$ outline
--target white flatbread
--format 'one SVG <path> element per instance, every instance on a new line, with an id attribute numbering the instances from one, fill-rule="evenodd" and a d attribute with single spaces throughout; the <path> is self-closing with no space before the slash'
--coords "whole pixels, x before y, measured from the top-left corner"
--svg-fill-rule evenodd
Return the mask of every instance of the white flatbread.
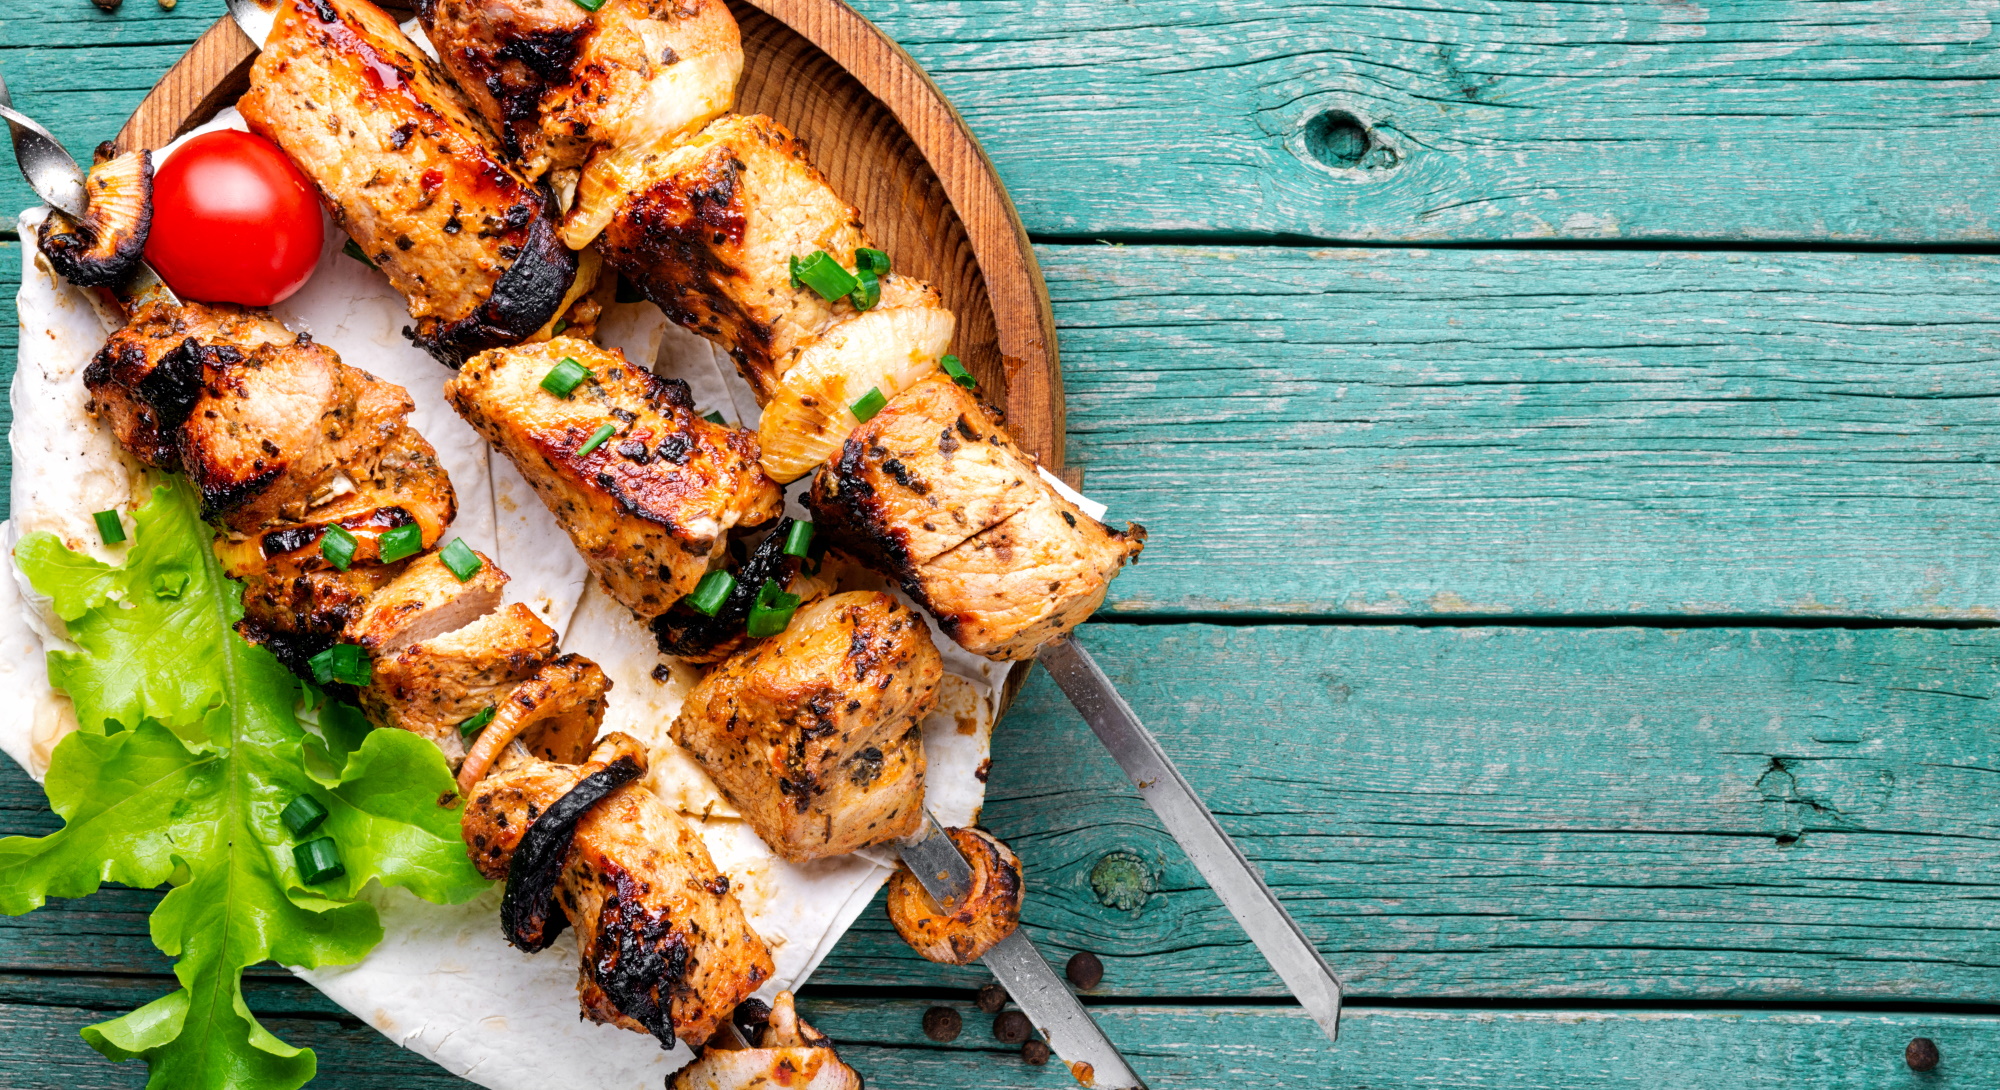
<path id="1" fill-rule="evenodd" d="M 778 971 L 761 995 L 802 984 L 888 877 L 893 860 L 875 851 L 801 866 L 780 861 L 732 811 L 699 767 L 666 736 L 693 675 L 656 654 L 649 634 L 596 587 L 564 534 L 505 458 L 498 457 L 442 400 L 443 369 L 402 337 L 408 312 L 381 276 L 341 252 L 345 237 L 333 228 L 312 281 L 273 311 L 280 320 L 338 351 L 345 362 L 407 387 L 417 406 L 411 420 L 438 450 L 460 498 L 454 530 L 510 574 L 508 600 L 528 603 L 564 634 L 564 648 L 595 658 L 614 680 L 605 727 L 629 732 L 647 742 L 653 763 L 647 782 L 663 801 L 696 821 L 715 860 L 739 893 L 752 926 L 771 944 Z M 577 1086 L 652 1090 L 691 1057 L 684 1045 L 665 1052 L 649 1037 L 579 1020 L 576 999 L 578 952 L 569 934 L 540 955 L 526 956 L 503 942 L 497 919 L 498 890 L 462 906 L 432 906 L 401 890 L 371 888 L 366 895 L 380 910 L 387 937 L 358 965 L 294 971 L 391 1039 L 467 1079 L 496 1090 L 552 1090 Z M 115 562 L 123 549 L 98 545 L 91 511 L 132 507 L 144 498 L 148 478 L 85 411 L 82 370 L 109 332 L 81 294 L 56 278 L 31 241 L 24 243 L 20 294 L 21 350 L 12 389 L 13 517 L 1 535 L 9 549 L 25 533 L 50 530 L 76 548 Z M 66 698 L 48 687 L 42 653 L 65 642 L 60 624 L 17 571 L 0 586 L 0 748 L 39 780 L 55 742 L 75 723 Z M 976 823 L 994 716 L 1007 668 L 966 653 L 932 627 L 949 672 L 939 707 L 925 724 L 928 807 L 946 825 Z M 722 353 L 667 323 L 652 304 L 620 304 L 601 323 L 601 340 L 688 382 L 698 404 L 746 427 L 756 424 L 755 400 Z M 244 126 L 232 108 L 193 133 Z M 40 209 L 19 218 L 20 238 L 33 240 Z M 670 665 L 666 682 L 652 676 L 661 663 Z"/>

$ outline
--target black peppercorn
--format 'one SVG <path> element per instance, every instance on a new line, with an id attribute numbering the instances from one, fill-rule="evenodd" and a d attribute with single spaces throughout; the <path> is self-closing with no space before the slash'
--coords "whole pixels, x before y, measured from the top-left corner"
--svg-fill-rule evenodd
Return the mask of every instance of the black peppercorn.
<path id="1" fill-rule="evenodd" d="M 1019 1010 L 1009 1010 L 1001 1013 L 994 1019 L 993 1032 L 996 1039 L 1006 1044 L 1019 1044 L 1027 1040 L 1031 1033 L 1031 1025 L 1026 1015 Z"/>
<path id="2" fill-rule="evenodd" d="M 1939 1051 L 1934 1041 L 1924 1037 L 1918 1037 L 1911 1040 L 1905 1049 L 1905 1060 L 1911 1071 L 1926 1072 L 1936 1069 L 1940 1059 Z"/>
<path id="3" fill-rule="evenodd" d="M 731 1020 L 747 1041 L 754 1044 L 759 1038 L 763 1029 L 769 1021 L 771 1013 L 770 1005 L 761 1000 L 752 998 L 745 1000 L 736 1007 L 732 1013 Z"/>
<path id="4" fill-rule="evenodd" d="M 1048 1061 L 1051 1054 L 1049 1046 L 1043 1041 L 1038 1039 L 1031 1039 L 1022 1044 L 1022 1057 L 1025 1062 L 1035 1066 L 1045 1065 Z"/>
<path id="5" fill-rule="evenodd" d="M 1096 987 L 1102 982 L 1104 970 L 1101 960 L 1096 956 L 1088 952 L 1079 952 L 1071 957 L 1067 963 L 1065 973 L 1070 983 L 1080 990 L 1088 990 Z"/>
<path id="6" fill-rule="evenodd" d="M 1003 1009 L 1008 999 L 1008 995 L 1004 988 L 996 982 L 989 982 L 980 989 L 977 995 L 976 1003 L 979 1009 L 987 1013 L 997 1013 Z"/>
<path id="7" fill-rule="evenodd" d="M 923 1016 L 922 1023 L 924 1033 L 930 1039 L 941 1043 L 955 1040 L 960 1034 L 962 1027 L 961 1016 L 952 1007 L 934 1006 L 927 1009 Z"/>

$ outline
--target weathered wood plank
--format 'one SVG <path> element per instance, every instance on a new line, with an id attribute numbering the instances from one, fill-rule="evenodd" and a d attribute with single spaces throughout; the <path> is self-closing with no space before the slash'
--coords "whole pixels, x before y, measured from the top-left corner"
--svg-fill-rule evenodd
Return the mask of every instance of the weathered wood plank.
<path id="1" fill-rule="evenodd" d="M 1350 1007 L 1338 1046 L 1325 1046 L 1297 1008 L 1228 1006 L 1209 1008 L 1099 1006 L 1093 1012 L 1144 1077 L 1159 1090 L 1286 1086 L 1363 1089 L 1390 1086 L 1482 1087 L 1497 1090 L 1645 1090 L 1727 1086 L 1819 1090 L 1877 1090 L 1908 1085 L 1945 1090 L 1985 1090 L 2000 1077 L 2000 1019 L 1979 1016 L 1876 1012 L 1565 1010 L 1441 1010 Z M 961 1038 L 942 1046 L 921 1035 L 920 1018 L 932 1001 L 807 998 L 804 1014 L 839 1045 L 842 1056 L 879 1089 L 982 1086 L 996 1090 L 1075 1086 L 1061 1066 L 1031 1067 L 990 1037 L 990 1019 L 969 1002 L 945 1000 L 963 1017 Z M 143 1065 L 110 1065 L 76 1038 L 76 1030 L 169 985 L 165 979 L 66 978 L 49 980 L 0 977 L 0 1069 L 15 1090 L 104 1090 L 144 1086 Z M 349 1090 L 426 1090 L 469 1087 L 348 1018 L 299 1017 L 297 1003 L 311 1003 L 310 990 L 295 984 L 261 989 L 250 997 L 275 1033 L 317 1052 L 321 1085 Z M 1903 1065 L 1902 1050 L 1915 1035 L 1934 1039 L 1944 1060 L 1937 1071 L 1919 1080 Z"/>
<path id="2" fill-rule="evenodd" d="M 1085 468 L 1090 493 L 1155 531 L 1141 563 L 1112 585 L 1112 610 L 1138 615 L 1778 615 L 1990 620 L 2000 616 L 2000 509 L 1987 501 L 2000 485 L 1995 449 L 2000 258 L 1961 255 L 1572 251 L 1216 249 L 1080 246 L 1040 249 L 1062 336 L 1071 459 Z"/>
<path id="3" fill-rule="evenodd" d="M 1100 625 L 1085 630 L 1087 643 L 1359 997 L 1993 1002 L 2000 974 L 1999 741 L 1985 709 L 2000 687 L 2000 632 L 1168 626 Z M 1281 996 L 1281 987 L 1046 678 L 1037 674 L 1000 730 L 985 820 L 1020 852 L 1029 872 L 1028 927 L 1055 957 L 1088 948 L 1107 961 L 1104 996 Z M 0 969 L 47 972 L 87 964 L 116 973 L 158 973 L 164 966 L 144 937 L 150 894 L 118 890 L 0 922 Z M 976 988 L 985 974 L 921 963 L 893 936 L 877 905 L 813 978 L 818 986 Z M 1156 888 L 1119 909 L 1103 860 L 1123 851 Z M 0 811 L 11 830 L 32 821 L 33 787 L 9 770 Z"/>
<path id="4" fill-rule="evenodd" d="M 1984 0 L 1890 0 L 1869 4 L 1736 0 L 1701 5 L 1507 0 L 1415 7 L 1348 1 L 1302 6 L 1235 0 L 1194 6 L 1105 0 L 862 0 L 855 6 L 908 48 L 937 80 L 992 154 L 1031 232 L 1041 235 L 1215 234 L 1356 240 L 1669 239 L 1988 243 L 1996 238 L 2000 178 L 1985 167 L 2000 150 L 1989 102 L 2000 65 Z M 0 62 L 21 104 L 80 150 L 109 135 L 178 52 L 223 11 L 221 0 L 183 0 L 170 15 L 137 0 L 112 17 L 72 4 L 0 19 Z M 0 207 L 15 211 L 27 195 L 11 173 L 0 177 Z"/>

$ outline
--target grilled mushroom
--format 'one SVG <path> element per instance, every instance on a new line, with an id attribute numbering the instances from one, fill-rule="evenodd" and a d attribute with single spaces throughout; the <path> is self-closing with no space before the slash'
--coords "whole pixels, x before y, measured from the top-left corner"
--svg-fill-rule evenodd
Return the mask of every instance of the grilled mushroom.
<path id="1" fill-rule="evenodd" d="M 112 142 L 100 143 L 85 183 L 87 202 L 85 215 L 81 223 L 53 210 L 41 224 L 37 244 L 58 273 L 77 286 L 104 287 L 122 282 L 139 264 L 151 221 L 153 166 L 149 150 L 140 149 L 118 155 Z"/>
<path id="2" fill-rule="evenodd" d="M 863 1082 L 860 1075 L 840 1061 L 830 1042 L 796 1014 L 792 992 L 779 992 L 754 1048 L 707 1047 L 695 1062 L 671 1077 L 667 1090 L 766 1090 L 775 1086 L 795 1090 L 861 1090 Z"/>
<path id="3" fill-rule="evenodd" d="M 1023 889 L 1020 861 L 1005 844 L 983 830 L 954 828 L 945 830 L 973 868 L 972 889 L 956 912 L 945 913 L 906 868 L 899 868 L 890 880 L 886 907 L 892 923 L 905 942 L 925 959 L 941 964 L 964 965 L 974 961 L 1018 928 Z"/>

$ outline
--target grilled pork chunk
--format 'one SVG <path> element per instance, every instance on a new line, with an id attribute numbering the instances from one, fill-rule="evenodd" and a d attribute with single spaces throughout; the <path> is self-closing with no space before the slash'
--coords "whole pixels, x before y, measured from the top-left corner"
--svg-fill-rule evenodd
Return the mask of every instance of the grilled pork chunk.
<path id="1" fill-rule="evenodd" d="M 693 588 L 726 547 L 731 530 L 766 525 L 780 514 L 781 493 L 759 468 L 754 437 L 697 417 L 685 383 L 661 379 L 626 361 L 621 353 L 567 337 L 486 353 L 471 360 L 445 387 L 451 405 L 510 459 L 534 487 L 610 594 L 648 622 L 664 613 Z M 539 384 L 564 359 L 575 360 L 591 372 L 566 398 L 550 392 Z M 611 430 L 588 452 L 598 431 Z"/>
<path id="2" fill-rule="evenodd" d="M 945 830 L 971 867 L 973 879 L 970 893 L 956 910 L 947 915 L 906 868 L 900 867 L 890 880 L 885 906 L 898 935 L 922 957 L 939 964 L 962 965 L 975 961 L 1018 927 L 1024 886 L 1020 861 L 1004 843 L 983 830 L 972 828 Z"/>
<path id="3" fill-rule="evenodd" d="M 577 271 L 577 257 L 557 239 L 551 194 L 522 177 L 507 161 L 495 138 L 433 63 L 413 45 L 390 17 L 365 0 L 279 0 L 276 25 L 251 71 L 251 88 L 237 104 L 252 130 L 276 142 L 315 184 L 333 217 L 404 296 L 416 325 L 410 337 L 452 367 L 479 350 L 527 339 L 552 320 L 564 304 Z"/>
<path id="4" fill-rule="evenodd" d="M 730 108 L 744 61 L 737 26 L 723 0 L 610 0 L 593 12 L 567 0 L 423 0 L 417 12 L 444 65 L 532 179 L 552 170 L 581 169 L 574 202 L 561 232 L 565 244 L 581 250 L 600 232 L 625 194 L 641 184 L 646 166 Z"/>
<path id="5" fill-rule="evenodd" d="M 152 301 L 141 307 L 100 349 L 86 369 L 84 379 L 92 397 L 86 409 L 109 423 L 122 447 L 146 465 L 172 473 L 181 469 L 178 433 L 202 387 L 201 358 L 195 349 L 204 343 L 229 344 L 245 351 L 268 345 L 289 345 L 296 336 L 265 314 L 229 304 L 186 304 L 178 306 Z"/>
<path id="6" fill-rule="evenodd" d="M 792 992 L 780 991 L 757 1037 L 757 1043 L 751 1048 L 707 1047 L 695 1062 L 670 1077 L 667 1090 L 863 1090 L 861 1076 L 839 1060 L 831 1042 L 797 1014 Z"/>
<path id="7" fill-rule="evenodd" d="M 946 632 L 968 650 L 995 659 L 1027 659 L 1043 643 L 1068 631 L 1095 611 L 1121 564 L 1142 550 L 1145 531 L 1136 525 L 1118 533 L 1088 517 L 1039 478 L 1034 460 L 1018 449 L 971 394 L 940 375 L 912 387 L 851 434 L 837 459 L 820 468 L 807 500 L 828 540 L 897 579 L 903 589 L 933 612 Z"/>
<path id="8" fill-rule="evenodd" d="M 936 701 L 943 665 L 924 620 L 883 592 L 840 593 L 799 609 L 784 632 L 739 651 L 693 688 L 672 728 L 672 737 L 700 762 L 729 800 L 776 853 L 794 863 L 839 854 L 909 836 L 920 823 L 925 765 L 920 725 Z"/>
<path id="9" fill-rule="evenodd" d="M 557 635 L 525 606 L 517 603 L 458 628 L 374 657 L 371 683 L 360 691 L 361 708 L 372 722 L 418 733 L 436 743 L 454 769 L 459 769 L 469 747 L 465 732 L 492 708 L 497 719 L 497 709 L 557 655 Z M 566 744 L 554 758 L 576 763 L 583 758 L 589 739 L 581 747 Z"/>
<path id="10" fill-rule="evenodd" d="M 752 929 L 694 829 L 628 778 L 577 819 L 570 849 L 554 854 L 549 865 L 559 867 L 551 910 L 575 928 L 582 951 L 579 992 L 585 1015 L 598 1022 L 651 1033 L 670 1046 L 677 1038 L 699 1047 L 775 970 L 767 947 Z M 623 761 L 643 772 L 646 751 L 632 738 L 615 732 L 601 741 L 582 767 L 521 758 L 475 785 L 461 827 L 474 862 L 488 878 L 507 878 L 510 896 L 537 876 L 519 873 L 527 854 L 515 855 L 531 828 L 576 787 Z M 555 918 L 541 928 L 549 941 L 565 921 Z"/>
<path id="11" fill-rule="evenodd" d="M 599 245 L 607 262 L 677 322 L 727 349 L 761 402 L 771 398 L 792 354 L 835 320 L 856 313 L 848 300 L 831 303 L 791 280 L 791 260 L 823 250 L 852 272 L 855 248 L 872 246 L 855 208 L 838 196 L 808 159 L 806 147 L 774 119 L 761 116 L 724 116 L 654 165 L 645 186 L 632 191 L 604 231 Z"/>

